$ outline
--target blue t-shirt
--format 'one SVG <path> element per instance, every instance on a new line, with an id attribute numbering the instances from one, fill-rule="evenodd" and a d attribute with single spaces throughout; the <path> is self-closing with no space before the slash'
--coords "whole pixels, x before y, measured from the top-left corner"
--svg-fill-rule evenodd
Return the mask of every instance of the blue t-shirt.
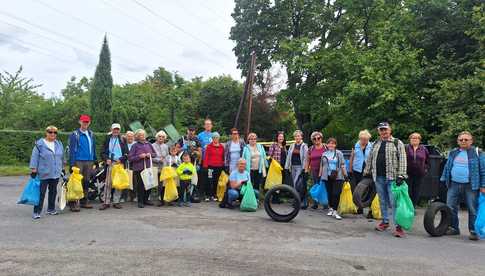
<path id="1" fill-rule="evenodd" d="M 337 165 L 338 159 L 335 151 L 331 151 L 327 150 L 326 152 L 325 150 L 324 156 L 327 158 L 328 162 L 328 175 L 330 176 L 332 171 L 335 170 L 337 170 Z"/>
<path id="2" fill-rule="evenodd" d="M 115 137 L 111 137 L 109 143 L 109 156 L 110 160 L 112 158 L 113 161 L 118 161 L 122 156 L 122 152 L 121 147 L 119 142 L 119 138 Z"/>
<path id="3" fill-rule="evenodd" d="M 248 181 L 250 180 L 250 176 L 248 172 L 246 170 L 243 172 L 242 173 L 237 170 L 235 170 L 230 174 L 229 179 L 230 181 L 234 181 L 238 182 L 243 181 Z"/>
<path id="4" fill-rule="evenodd" d="M 204 132 L 199 133 L 197 137 L 198 137 L 200 143 L 201 143 L 202 150 L 202 154 L 204 157 L 205 150 L 207 145 L 211 143 L 212 141 L 212 132 L 202 131 Z"/>
<path id="5" fill-rule="evenodd" d="M 465 150 L 460 150 L 460 151 L 453 161 L 453 164 L 451 172 L 451 180 L 458 183 L 469 183 L 470 181 L 469 175 L 468 158 L 467 151 Z"/>

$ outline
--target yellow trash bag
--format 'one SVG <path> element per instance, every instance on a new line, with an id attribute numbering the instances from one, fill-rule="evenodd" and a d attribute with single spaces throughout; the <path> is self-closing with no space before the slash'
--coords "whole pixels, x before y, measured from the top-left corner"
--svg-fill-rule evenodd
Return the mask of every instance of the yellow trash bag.
<path id="1" fill-rule="evenodd" d="M 283 169 L 279 162 L 273 159 L 272 160 L 269 169 L 265 184 L 264 189 L 268 190 L 272 188 L 273 186 L 282 184 L 282 173 Z"/>
<path id="2" fill-rule="evenodd" d="M 175 201 L 179 197 L 178 195 L 177 186 L 175 178 L 170 178 L 165 180 L 165 189 L 163 199 L 166 202 L 170 202 Z"/>
<path id="3" fill-rule="evenodd" d="M 223 200 L 226 189 L 227 183 L 229 180 L 229 178 L 225 171 L 222 171 L 218 180 L 217 191 L 216 193 L 218 201 L 220 202 Z"/>
<path id="4" fill-rule="evenodd" d="M 125 167 L 121 164 L 117 164 L 113 165 L 111 170 L 112 188 L 116 189 L 117 190 L 121 190 L 128 189 L 130 184 L 129 181 L 129 177 L 128 172 L 123 168 Z"/>
<path id="5" fill-rule="evenodd" d="M 375 219 L 382 219 L 382 216 L 380 206 L 379 198 L 377 194 L 376 194 L 371 204 L 371 207 L 372 215 L 374 218 Z"/>
<path id="6" fill-rule="evenodd" d="M 72 173 L 69 178 L 67 185 L 67 192 L 66 197 L 67 201 L 75 201 L 83 198 L 84 197 L 84 193 L 82 183 L 83 176 L 80 173 L 80 169 L 76 167 L 72 167 Z"/>
<path id="7" fill-rule="evenodd" d="M 340 195 L 340 200 L 338 208 L 338 213 L 341 214 L 353 214 L 357 213 L 357 208 L 354 203 L 353 200 L 350 183 L 348 182 L 344 182 L 341 194 Z"/>
<path id="8" fill-rule="evenodd" d="M 160 173 L 160 181 L 164 181 L 170 179 L 170 178 L 174 178 L 174 179 L 178 177 L 176 170 L 176 169 L 170 166 L 166 166 L 165 168 L 164 166 Z"/>

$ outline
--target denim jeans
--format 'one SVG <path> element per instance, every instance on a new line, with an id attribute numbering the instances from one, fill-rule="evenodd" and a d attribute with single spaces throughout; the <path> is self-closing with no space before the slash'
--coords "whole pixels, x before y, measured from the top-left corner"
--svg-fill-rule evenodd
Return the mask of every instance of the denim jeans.
<path id="1" fill-rule="evenodd" d="M 474 231 L 474 224 L 476 219 L 478 203 L 478 198 L 479 190 L 472 191 L 470 183 L 463 184 L 461 183 L 452 182 L 448 188 L 447 197 L 447 205 L 451 208 L 452 214 L 452 218 L 451 227 L 459 231 L 459 223 L 458 214 L 461 196 L 465 196 L 465 200 L 468 210 L 468 227 L 470 231 Z"/>
<path id="2" fill-rule="evenodd" d="M 235 200 L 239 199 L 240 195 L 240 191 L 239 189 L 235 189 L 229 188 L 227 192 L 228 196 L 228 202 L 232 204 Z M 258 199 L 259 197 L 259 192 L 258 190 L 254 190 L 256 198 Z"/>
<path id="3" fill-rule="evenodd" d="M 55 211 L 55 204 L 57 192 L 57 185 L 59 181 L 59 177 L 55 179 L 48 179 L 40 180 L 40 192 L 39 205 L 35 206 L 34 207 L 34 213 L 36 213 L 40 214 L 43 208 L 43 204 L 47 188 L 49 189 L 48 194 L 48 211 Z"/>
<path id="4" fill-rule="evenodd" d="M 379 199 L 380 207 L 382 215 L 382 223 L 389 223 L 389 216 L 391 216 L 393 222 L 395 222 L 394 215 L 395 202 L 392 194 L 391 187 L 392 180 L 387 180 L 385 176 L 377 176 L 375 185 Z M 391 207 L 391 212 L 389 215 L 388 210 Z"/>

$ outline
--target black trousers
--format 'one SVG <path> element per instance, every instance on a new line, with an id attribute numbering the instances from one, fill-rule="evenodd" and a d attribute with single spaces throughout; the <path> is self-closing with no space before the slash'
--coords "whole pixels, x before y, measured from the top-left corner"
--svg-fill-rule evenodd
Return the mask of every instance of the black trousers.
<path id="1" fill-rule="evenodd" d="M 205 195 L 208 197 L 216 197 L 217 186 L 219 178 L 223 169 L 223 167 L 209 167 L 209 170 L 212 170 L 212 176 L 211 178 L 209 174 L 207 169 L 207 180 L 204 187 L 205 187 Z"/>
<path id="2" fill-rule="evenodd" d="M 159 171 L 157 180 L 158 182 L 158 188 L 160 201 L 163 201 L 163 199 L 165 188 L 163 185 L 163 181 L 160 181 L 160 174 L 161 174 Z"/>
<path id="3" fill-rule="evenodd" d="M 191 184 L 191 181 L 189 180 L 180 180 L 180 184 L 178 188 L 178 193 L 179 197 L 178 201 L 180 202 L 184 202 L 185 203 L 190 202 L 190 198 L 191 196 L 189 188 Z"/>
<path id="4" fill-rule="evenodd" d="M 329 203 L 329 207 L 335 210 L 337 210 L 339 205 L 340 195 L 342 191 L 343 181 L 341 180 L 329 180 L 327 181 L 326 182 L 326 186 L 328 195 Z"/>
<path id="5" fill-rule="evenodd" d="M 57 185 L 59 181 L 59 177 L 55 179 L 50 179 L 40 180 L 40 194 L 39 205 L 35 206 L 34 207 L 34 213 L 41 213 L 47 188 L 49 189 L 48 194 L 48 211 L 55 211 L 55 203 L 57 192 Z"/>
<path id="6" fill-rule="evenodd" d="M 259 170 L 251 170 L 250 172 L 251 182 L 253 186 L 254 190 L 259 190 L 260 188 L 261 182 L 262 184 L 263 177 L 261 173 L 259 173 Z"/>
<path id="7" fill-rule="evenodd" d="M 134 171 L 133 174 L 134 185 L 136 186 L 137 194 L 137 201 L 142 204 L 148 201 L 150 191 L 146 191 L 144 185 L 143 181 L 141 177 L 141 171 Z"/>
<path id="8" fill-rule="evenodd" d="M 362 179 L 363 177 L 363 173 L 355 171 L 352 171 L 352 175 L 350 185 L 351 183 L 351 189 L 352 193 L 353 193 L 355 189 L 358 184 Z M 363 208 L 358 208 L 357 212 L 358 214 L 362 214 L 363 212 Z"/>
<path id="9" fill-rule="evenodd" d="M 420 190 L 421 185 L 423 181 L 424 176 L 409 175 L 407 181 L 409 191 L 409 195 L 412 201 L 414 206 L 416 207 L 419 202 Z"/>

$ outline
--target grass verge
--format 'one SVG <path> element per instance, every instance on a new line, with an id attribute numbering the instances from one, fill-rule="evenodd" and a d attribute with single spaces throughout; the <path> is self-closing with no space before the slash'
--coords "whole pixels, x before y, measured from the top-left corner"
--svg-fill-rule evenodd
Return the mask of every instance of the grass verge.
<path id="1" fill-rule="evenodd" d="M 26 175 L 30 174 L 30 169 L 25 165 L 0 165 L 0 176 L 17 176 Z"/>

